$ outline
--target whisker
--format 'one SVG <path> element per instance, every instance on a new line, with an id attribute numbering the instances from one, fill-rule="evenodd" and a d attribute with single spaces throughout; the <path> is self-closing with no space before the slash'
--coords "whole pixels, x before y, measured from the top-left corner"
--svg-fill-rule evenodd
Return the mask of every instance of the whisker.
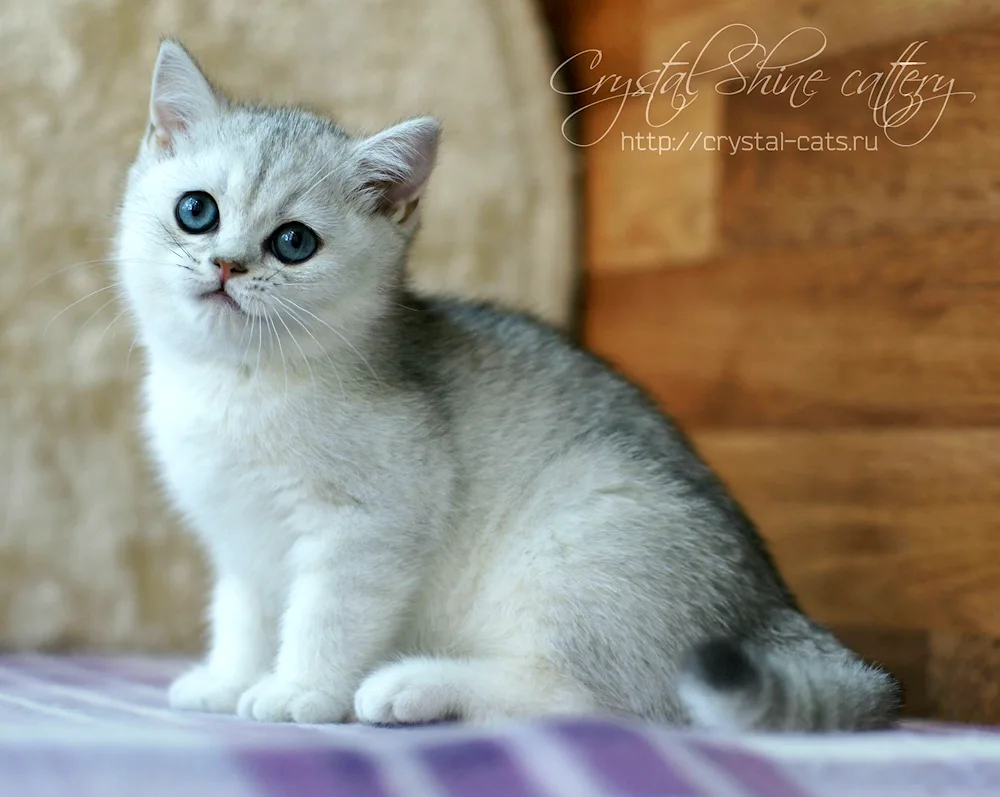
<path id="1" fill-rule="evenodd" d="M 183 244 L 180 240 L 161 220 L 157 219 L 158 222 L 163 230 L 174 243 L 183 253 L 186 256 L 191 260 L 196 260 L 190 252 Z"/>
<path id="2" fill-rule="evenodd" d="M 289 385 L 287 364 L 285 358 L 283 347 L 280 340 L 280 336 L 276 327 L 269 315 L 264 315 L 268 323 L 270 328 L 273 332 L 274 340 L 277 344 L 283 367 L 285 382 L 285 392 L 283 401 L 287 402 Z M 272 345 L 272 353 L 273 351 L 273 343 Z"/>
<path id="3" fill-rule="evenodd" d="M 63 314 L 74 307 L 87 299 L 100 293 L 117 287 L 117 282 L 103 287 L 89 293 L 65 307 L 53 316 L 47 324 L 43 331 L 42 336 L 44 338 L 52 324 L 57 319 Z M 107 303 L 100 308 L 101 310 Z"/>
<path id="4" fill-rule="evenodd" d="M 244 326 L 241 332 L 241 336 L 237 344 L 237 348 L 242 343 L 247 330 L 247 328 L 253 318 L 253 316 L 246 312 L 245 317 Z M 243 357 L 245 359 L 247 351 L 245 349 Z M 251 336 L 252 334 L 252 328 L 251 330 Z"/>
<path id="5" fill-rule="evenodd" d="M 255 376 L 259 373 L 261 361 L 262 344 L 263 334 L 263 318 L 261 318 L 258 327 L 258 345 L 257 362 Z"/>
<path id="6" fill-rule="evenodd" d="M 162 228 L 169 238 L 173 240 L 176 245 L 180 245 L 182 250 L 184 248 L 176 237 L 155 214 L 149 212 L 144 215 L 148 220 L 157 224 Z M 137 236 L 149 244 L 156 246 L 163 246 L 163 241 L 153 239 L 145 234 L 123 223 L 119 223 L 119 226 Z M 182 252 L 170 246 L 166 247 L 177 257 L 186 257 L 191 260 L 196 260 L 188 251 Z"/>
<path id="7" fill-rule="evenodd" d="M 150 215 L 161 228 L 164 232 L 184 254 L 192 261 L 196 260 L 187 249 L 182 242 L 176 235 L 163 221 L 155 212 L 154 207 L 145 192 L 140 192 L 140 196 L 146 203 L 150 210 Z"/>
<path id="8" fill-rule="evenodd" d="M 254 327 L 256 322 L 256 316 L 252 315 L 248 313 L 249 325 L 249 329 L 250 333 L 241 359 L 246 362 L 249 353 L 250 345 L 252 341 Z M 247 322 L 245 322 L 244 331 L 247 329 Z M 241 342 L 243 338 L 241 334 Z"/>
<path id="9" fill-rule="evenodd" d="M 281 315 L 280 311 L 275 307 L 275 315 L 280 322 L 299 351 L 309 371 L 311 383 L 315 384 L 315 376 L 309 359 L 294 335 Z"/>
<path id="10" fill-rule="evenodd" d="M 80 335 L 89 322 L 108 306 L 115 301 L 115 297 L 114 297 L 103 304 L 84 321 L 78 329 L 71 343 L 70 348 L 74 350 Z"/>
<path id="11" fill-rule="evenodd" d="M 303 329 L 316 344 L 326 357 L 330 364 L 337 379 L 341 389 L 343 397 L 346 401 L 346 388 L 337 368 L 332 358 L 308 327 L 294 311 L 278 296 L 272 297 L 287 308 L 290 315 Z"/>
<path id="12" fill-rule="evenodd" d="M 95 352 L 99 350 L 101 342 L 107 333 L 122 317 L 128 313 L 128 309 L 126 308 L 117 314 L 105 328 L 97 340 L 94 346 L 94 350 Z"/>
<path id="13" fill-rule="evenodd" d="M 130 362 L 133 350 L 135 347 L 139 337 L 139 332 L 136 332 L 133 338 L 133 340 L 129 348 L 127 355 L 124 373 L 123 374 L 123 381 L 127 375 L 129 371 L 130 366 Z"/>
<path id="14" fill-rule="evenodd" d="M 332 332 L 336 335 L 360 358 L 374 378 L 380 389 L 383 388 L 381 381 L 376 373 L 368 361 L 350 342 L 344 335 L 333 327 L 328 323 L 297 303 L 289 299 L 286 299 L 292 306 L 312 317 L 328 328 Z"/>
<path id="15" fill-rule="evenodd" d="M 300 200 L 306 197 L 320 184 L 331 176 L 338 169 L 339 163 L 312 183 L 300 197 Z M 324 167 L 322 166 L 317 171 L 317 173 Z"/>
<path id="16" fill-rule="evenodd" d="M 103 264 L 110 264 L 116 261 L 109 258 L 94 259 L 96 260 L 83 261 L 65 266 L 43 277 L 27 288 L 23 294 L 19 297 L 19 301 L 24 299 L 32 291 L 47 281 L 75 268 Z"/>
<path id="17" fill-rule="evenodd" d="M 18 302 L 22 301 L 27 298 L 30 293 L 46 282 L 76 268 L 98 265 L 115 265 L 119 262 L 119 258 L 99 258 L 71 264 L 60 268 L 46 275 L 27 288 L 18 298 Z M 149 259 L 129 257 L 125 259 L 129 262 L 162 266 L 177 266 L 192 271 L 196 271 L 192 267 L 179 263 L 174 263 Z"/>

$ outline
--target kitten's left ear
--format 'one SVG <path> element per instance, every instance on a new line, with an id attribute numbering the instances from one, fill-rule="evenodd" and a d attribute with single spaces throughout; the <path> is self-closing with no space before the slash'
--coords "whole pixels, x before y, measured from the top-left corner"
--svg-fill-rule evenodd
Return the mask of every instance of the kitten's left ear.
<path id="1" fill-rule="evenodd" d="M 152 138 L 160 149 L 168 150 L 172 148 L 174 137 L 195 123 L 217 114 L 222 106 L 223 99 L 211 85 L 191 55 L 177 41 L 167 39 L 162 42 L 154 70 L 150 102 L 150 130 Z"/>
<path id="2" fill-rule="evenodd" d="M 356 149 L 355 189 L 365 205 L 374 212 L 382 213 L 400 225 L 407 222 L 414 223 L 416 217 L 415 213 L 421 194 L 434 167 L 440 133 L 440 124 L 432 117 L 422 117 L 398 124 L 361 141 Z"/>

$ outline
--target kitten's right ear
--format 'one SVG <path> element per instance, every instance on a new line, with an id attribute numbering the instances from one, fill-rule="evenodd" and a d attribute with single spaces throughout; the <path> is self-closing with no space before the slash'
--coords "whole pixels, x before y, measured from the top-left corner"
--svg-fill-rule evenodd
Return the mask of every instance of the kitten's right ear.
<path id="1" fill-rule="evenodd" d="M 169 39 L 162 41 L 154 70 L 150 102 L 150 138 L 159 149 L 168 150 L 172 149 L 174 137 L 196 122 L 217 114 L 222 106 L 222 98 L 211 85 L 193 58 L 178 42 Z"/>

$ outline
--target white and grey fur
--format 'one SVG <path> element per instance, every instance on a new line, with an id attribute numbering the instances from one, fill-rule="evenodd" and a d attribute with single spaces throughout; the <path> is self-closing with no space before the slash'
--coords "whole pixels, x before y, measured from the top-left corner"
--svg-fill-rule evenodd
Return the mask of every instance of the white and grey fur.
<path id="1" fill-rule="evenodd" d="M 476 723 L 541 715 L 607 713 L 729 729 L 860 729 L 887 726 L 896 716 L 899 690 L 891 675 L 864 663 L 799 611 L 751 523 L 678 429 L 635 386 L 540 322 L 488 306 L 415 295 L 406 285 L 405 261 L 420 218 L 416 204 L 433 166 L 440 131 L 432 118 L 410 120 L 371 136 L 354 136 L 308 111 L 234 104 L 212 87 L 180 44 L 165 40 L 154 73 L 150 126 L 128 178 L 115 250 L 127 301 L 137 317 L 147 357 L 145 428 L 169 495 L 200 537 L 214 567 L 210 649 L 204 662 L 172 684 L 171 705 L 273 721 L 407 723 L 458 717 Z M 283 265 L 263 244 L 274 228 L 290 219 L 308 224 L 323 243 L 315 256 L 299 265 Z M 179 196 L 194 189 L 210 193 L 221 211 L 219 229 L 199 236 L 183 232 L 173 217 Z M 218 259 L 242 266 L 224 287 L 239 308 L 205 297 L 220 287 Z"/>

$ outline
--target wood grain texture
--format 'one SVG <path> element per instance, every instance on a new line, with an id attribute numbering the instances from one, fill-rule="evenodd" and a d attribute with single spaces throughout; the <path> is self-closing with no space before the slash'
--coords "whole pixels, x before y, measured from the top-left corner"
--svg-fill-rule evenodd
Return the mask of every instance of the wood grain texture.
<path id="1" fill-rule="evenodd" d="M 718 193 L 722 164 L 715 153 L 702 149 L 663 152 L 659 136 L 666 133 L 674 139 L 722 132 L 722 96 L 708 96 L 664 131 L 651 126 L 645 98 L 637 97 L 624 101 L 630 82 L 663 59 L 645 47 L 650 36 L 664 20 L 653 14 L 648 0 L 626 0 L 616 3 L 587 0 L 571 8 L 554 3 L 548 12 L 559 26 L 559 49 L 569 65 L 559 71 L 576 109 L 572 124 L 566 128 L 567 137 L 583 150 L 586 175 L 585 198 L 587 270 L 593 273 L 658 267 L 670 262 L 690 263 L 713 254 L 718 238 Z M 649 135 L 653 135 L 655 151 L 650 151 Z M 570 57 L 585 52 L 586 57 Z"/>
<path id="2" fill-rule="evenodd" d="M 605 48 L 609 63 L 621 72 L 632 74 L 655 65 L 670 55 L 675 44 L 689 38 L 703 42 L 723 26 L 738 22 L 755 27 L 764 42 L 776 43 L 787 33 L 800 27 L 813 26 L 823 30 L 830 41 L 828 52 L 834 54 L 895 39 L 914 37 L 919 38 L 985 22 L 1000 16 L 1000 9 L 994 0 L 848 0 L 729 0 L 542 0 L 541 4 L 549 22 L 567 52 L 596 46 Z"/>
<path id="3" fill-rule="evenodd" d="M 646 49 L 661 53 L 661 58 L 651 60 L 656 64 L 670 56 L 678 44 L 690 39 L 699 49 L 715 34 L 726 26 L 738 23 L 752 27 L 768 50 L 775 46 L 788 34 L 798 29 L 812 27 L 822 31 L 827 40 L 826 54 L 834 55 L 893 40 L 922 38 L 966 26 L 981 24 L 1000 17 L 1000 6 L 993 0 L 867 0 L 757 0 L 712 0 L 698 3 L 693 0 L 646 0 L 645 18 L 652 23 Z M 788 39 L 782 51 L 789 63 L 812 54 L 814 45 L 805 37 Z M 741 41 L 722 37 L 713 52 L 722 60 L 729 47 Z M 747 73 L 754 70 L 753 59 L 746 59 L 741 65 Z"/>
<path id="4" fill-rule="evenodd" d="M 984 27 L 936 37 L 920 51 L 922 73 L 954 78 L 956 91 L 974 91 L 977 100 L 954 96 L 935 126 L 939 103 L 932 102 L 907 126 L 886 133 L 877 126 L 866 96 L 843 97 L 842 83 L 853 71 L 884 72 L 904 53 L 909 38 L 830 58 L 858 43 L 881 42 L 1000 16 L 1000 3 L 914 3 L 902 14 L 899 2 L 848 3 L 772 1 L 748 9 L 741 3 L 694 4 L 685 0 L 629 0 L 620 4 L 589 0 L 571 11 L 563 8 L 551 12 L 566 20 L 559 39 L 565 56 L 588 50 L 601 51 L 600 64 L 589 57 L 574 59 L 565 74 L 578 92 L 608 78 L 634 79 L 671 56 L 684 40 L 696 49 L 723 26 L 737 21 L 753 26 L 765 44 L 773 45 L 799 26 L 814 25 L 828 40 L 823 58 L 809 62 L 807 72 L 820 65 L 830 79 L 804 107 L 793 108 L 786 97 L 739 95 L 724 99 L 710 87 L 702 87 L 700 97 L 665 127 L 655 127 L 670 113 L 661 97 L 648 118 L 645 98 L 600 103 L 582 112 L 568 134 L 576 141 L 590 145 L 585 155 L 588 271 L 595 273 L 645 270 L 669 264 L 689 265 L 728 248 L 851 241 L 889 231 L 927 231 L 943 225 L 1000 219 L 1000 137 L 993 135 L 995 107 L 1000 103 L 1000 26 Z M 702 146 L 665 153 L 638 151 L 635 138 L 651 135 L 677 141 L 712 136 L 842 136 L 825 151 L 740 152 L 726 156 Z M 814 50 L 818 42 L 798 36 L 782 46 L 781 57 L 789 62 Z M 611 81 L 572 98 L 578 108 L 611 96 Z M 933 126 L 933 133 L 917 147 L 896 146 L 917 140 Z M 863 13 L 870 24 L 857 26 L 858 14 Z M 593 144 L 601 132 L 610 130 L 605 139 Z M 727 50 L 719 42 L 710 52 Z"/>
<path id="5" fill-rule="evenodd" d="M 705 109 L 712 86 L 667 129 L 650 129 L 642 102 L 629 102 L 609 141 L 584 151 L 588 278 L 584 342 L 643 384 L 692 432 L 696 443 L 754 517 L 804 606 L 868 659 L 881 662 L 904 681 L 908 716 L 1000 723 L 1000 578 L 1000 328 L 1000 135 L 1000 4 L 992 0 L 764 0 L 752 4 L 735 0 L 548 0 L 567 19 L 563 53 L 596 46 L 604 52 L 599 72 L 633 77 L 659 65 L 685 39 L 698 46 L 725 24 L 751 24 L 767 47 L 800 26 L 816 26 L 828 37 L 826 51 L 816 64 L 832 77 L 805 107 L 792 109 L 784 97 L 734 96 Z M 893 146 L 875 124 L 864 98 L 843 98 L 839 84 L 853 71 L 887 70 L 912 41 L 924 39 L 922 71 L 955 79 L 955 89 L 976 91 L 976 102 L 954 97 L 928 140 L 912 148 Z M 644 132 L 655 134 L 879 136 L 879 151 L 694 153 L 652 154 L 624 148 L 621 136 Z M 610 103 L 584 113 L 581 130 L 590 136 L 608 125 Z M 591 85 L 595 74 L 580 63 L 572 71 L 578 86 Z M 786 60 L 806 54 L 804 38 L 782 51 Z"/>
<path id="6" fill-rule="evenodd" d="M 660 131 L 653 135 L 645 118 L 645 103 L 632 99 L 620 107 L 608 101 L 584 115 L 585 141 L 589 144 L 586 159 L 586 265 L 588 273 L 597 274 L 644 270 L 702 261 L 714 253 L 718 240 L 719 186 L 722 166 L 716 154 L 704 150 L 650 151 L 650 145 L 658 148 Z M 691 138 L 706 131 L 722 132 L 722 97 L 707 96 L 670 127 L 669 136 Z"/>
<path id="7" fill-rule="evenodd" d="M 1000 583 L 996 571 L 1000 550 L 1000 430 L 777 431 L 708 431 L 693 435 L 696 444 L 759 525 L 789 583 L 808 610 L 827 623 L 864 624 L 879 628 L 948 631 L 1000 637 Z"/>
<path id="8" fill-rule="evenodd" d="M 952 633 L 931 634 L 927 681 L 928 691 L 928 713 L 938 719 L 948 721 L 987 724 L 1000 724 L 1000 639 L 964 636 Z"/>
<path id="9" fill-rule="evenodd" d="M 684 423 L 693 427 L 776 426 L 796 427 L 937 425 L 974 426 L 1000 423 L 1000 284 L 995 257 L 1000 247 L 1000 227 L 982 226 L 900 238 L 878 237 L 856 244 L 805 251 L 771 250 L 731 257 L 694 269 L 589 276 L 585 333 L 587 343 L 653 392 Z"/>
<path id="10" fill-rule="evenodd" d="M 896 146 L 876 124 L 866 96 L 844 97 L 841 83 L 856 69 L 866 74 L 889 70 L 889 64 L 900 57 L 906 42 L 849 54 L 821 65 L 831 78 L 803 108 L 793 108 L 783 97 L 733 96 L 727 104 L 726 134 L 731 137 L 750 136 L 824 137 L 828 134 L 844 138 L 827 146 L 848 147 L 839 151 L 799 151 L 797 145 L 780 152 L 741 151 L 724 159 L 724 183 L 721 192 L 723 246 L 732 251 L 744 251 L 749 247 L 801 246 L 816 247 L 857 240 L 873 234 L 925 233 L 950 225 L 1000 221 L 1000 136 L 995 134 L 1000 106 L 1000 25 L 933 38 L 916 57 L 928 63 L 918 68 L 925 74 L 940 74 L 955 80 L 954 91 L 974 91 L 974 101 L 967 96 L 955 96 L 943 107 L 941 101 L 930 102 L 907 124 L 888 132 L 896 141 L 907 143 L 928 137 L 916 146 Z M 909 100 L 898 99 L 890 109 L 901 109 Z"/>
<path id="11" fill-rule="evenodd" d="M 602 72 L 630 75 L 643 71 L 644 50 L 642 44 L 647 28 L 646 6 L 647 0 L 545 0 L 546 13 L 554 30 L 561 54 L 565 58 L 586 50 L 597 49 L 602 51 Z M 591 85 L 591 73 L 588 59 L 575 61 L 570 66 L 569 74 L 578 88 Z"/>

